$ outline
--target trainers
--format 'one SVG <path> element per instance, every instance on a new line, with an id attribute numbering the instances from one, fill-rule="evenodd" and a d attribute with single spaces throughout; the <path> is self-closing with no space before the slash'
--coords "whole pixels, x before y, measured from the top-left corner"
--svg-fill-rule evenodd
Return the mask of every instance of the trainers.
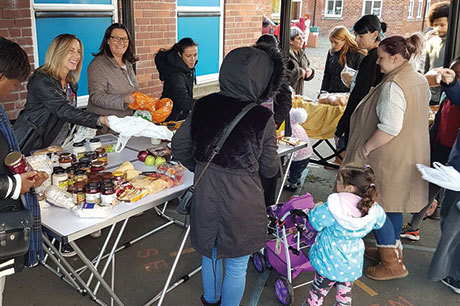
<path id="1" fill-rule="evenodd" d="M 292 184 L 288 182 L 283 188 L 285 190 L 291 192 L 295 192 L 297 190 L 298 186 L 296 184 Z"/>
<path id="2" fill-rule="evenodd" d="M 65 245 L 62 245 L 60 252 L 63 257 L 71 257 L 76 255 L 76 251 L 68 244 L 63 244 Z"/>
<path id="3" fill-rule="evenodd" d="M 416 241 L 420 240 L 420 230 L 418 229 L 414 230 L 409 223 L 405 224 L 404 224 L 402 229 L 400 235 L 401 238 L 405 238 L 409 239 L 413 241 Z"/>
<path id="4" fill-rule="evenodd" d="M 455 292 L 455 293 L 460 294 L 460 281 L 458 281 L 451 277 L 447 277 L 441 280 L 441 282 L 445 285 L 447 286 Z"/>
<path id="5" fill-rule="evenodd" d="M 90 234 L 91 237 L 93 238 L 97 238 L 101 237 L 102 233 L 101 229 L 100 231 L 99 229 L 98 231 L 96 231 Z"/>

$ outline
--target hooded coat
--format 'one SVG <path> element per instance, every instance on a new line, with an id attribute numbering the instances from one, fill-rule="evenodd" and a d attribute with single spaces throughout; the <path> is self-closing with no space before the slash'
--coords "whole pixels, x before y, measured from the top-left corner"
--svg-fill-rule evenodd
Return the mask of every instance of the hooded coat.
<path id="1" fill-rule="evenodd" d="M 189 68 L 175 50 L 170 50 L 166 51 L 160 50 L 155 57 L 155 62 L 159 75 L 160 80 L 164 82 L 161 98 L 170 98 L 173 102 L 173 108 L 171 113 L 165 121 L 175 120 L 176 121 L 182 120 L 188 117 L 195 101 L 193 98 L 193 88 L 195 80 L 195 68 Z"/>
<path id="2" fill-rule="evenodd" d="M 212 249 L 216 245 L 218 258 L 233 258 L 251 254 L 264 246 L 266 242 L 266 229 L 267 221 L 263 191 L 260 176 L 274 177 L 279 171 L 275 133 L 275 126 L 272 111 L 258 104 L 244 116 L 234 129 L 196 186 L 190 216 L 192 246 L 202 255 L 212 257 Z M 280 55 L 253 48 L 245 47 L 233 50 L 224 58 L 219 77 L 221 92 L 206 96 L 196 101 L 191 115 L 182 125 L 172 139 L 172 148 L 175 158 L 181 162 L 189 169 L 195 172 L 195 181 L 213 152 L 214 144 L 220 136 L 222 131 L 248 103 L 255 102 L 259 104 L 276 93 L 284 73 L 284 67 Z"/>
<path id="3" fill-rule="evenodd" d="M 372 230 L 381 228 L 385 222 L 386 216 L 382 207 L 376 203 L 370 208 L 366 216 L 362 216 L 357 206 L 362 197 L 349 193 L 343 192 L 331 194 L 325 204 L 314 209 L 309 214 L 309 219 L 310 223 L 318 233 L 315 242 L 310 249 L 309 256 L 312 265 L 319 274 L 333 281 L 344 282 L 353 281 L 361 277 L 363 268 L 364 244 L 362 239 Z"/>

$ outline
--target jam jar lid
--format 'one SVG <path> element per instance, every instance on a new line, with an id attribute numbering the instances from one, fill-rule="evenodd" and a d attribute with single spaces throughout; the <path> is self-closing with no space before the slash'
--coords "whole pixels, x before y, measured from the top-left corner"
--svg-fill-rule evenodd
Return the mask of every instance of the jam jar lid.
<path id="1" fill-rule="evenodd" d="M 99 147 L 100 148 L 96 148 L 95 152 L 99 155 L 99 154 L 103 154 L 107 152 L 106 151 L 105 148 Z"/>
<path id="2" fill-rule="evenodd" d="M 64 152 L 60 154 L 59 157 L 66 158 L 72 158 L 72 154 L 67 152 Z"/>
<path id="3" fill-rule="evenodd" d="M 66 172 L 63 168 L 59 167 L 57 168 L 59 169 L 55 169 L 53 172 L 53 174 L 65 174 Z"/>
<path id="4" fill-rule="evenodd" d="M 86 175 L 86 171 L 81 169 L 75 171 L 75 175 Z"/>
<path id="5" fill-rule="evenodd" d="M 80 141 L 82 142 L 75 142 L 73 145 L 73 147 L 84 147 L 85 144 L 84 141 Z"/>
<path id="6" fill-rule="evenodd" d="M 91 144 L 92 143 L 95 143 L 100 142 L 100 139 L 98 138 L 94 138 L 90 139 Z"/>
<path id="7" fill-rule="evenodd" d="M 91 163 L 91 167 L 99 168 L 100 167 L 104 167 L 104 163 L 101 161 L 95 161 Z"/>
<path id="8" fill-rule="evenodd" d="M 57 171 L 62 171 L 60 170 L 64 171 L 64 168 L 63 168 L 59 166 L 55 166 L 57 167 L 53 167 L 53 173 L 55 173 Z"/>
<path id="9" fill-rule="evenodd" d="M 92 183 L 88 183 L 86 186 L 86 189 L 89 190 L 98 190 L 99 184 L 95 182 L 90 182 Z"/>
<path id="10" fill-rule="evenodd" d="M 4 159 L 4 161 L 5 165 L 9 167 L 17 165 L 21 160 L 23 157 L 22 153 L 21 153 L 17 151 L 12 151 L 14 152 L 10 152 Z"/>
<path id="11" fill-rule="evenodd" d="M 113 176 L 116 177 L 122 177 L 124 174 L 124 172 L 119 170 L 117 170 L 113 172 Z"/>

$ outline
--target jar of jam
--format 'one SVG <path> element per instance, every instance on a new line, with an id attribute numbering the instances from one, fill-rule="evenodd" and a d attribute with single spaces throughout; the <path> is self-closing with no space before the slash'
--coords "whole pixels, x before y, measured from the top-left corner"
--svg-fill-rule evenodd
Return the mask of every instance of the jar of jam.
<path id="1" fill-rule="evenodd" d="M 68 183 L 68 178 L 67 174 L 63 168 L 61 167 L 56 167 L 52 175 L 52 184 L 65 191 L 67 191 Z"/>
<path id="2" fill-rule="evenodd" d="M 80 158 L 85 156 L 86 149 L 84 141 L 80 142 L 78 142 L 73 144 L 72 149 L 73 149 L 72 152 L 76 157 L 77 160 L 81 159 Z"/>
<path id="3" fill-rule="evenodd" d="M 75 176 L 75 169 L 72 167 L 68 167 L 70 168 L 65 169 L 66 174 L 67 172 L 68 180 L 68 187 L 72 186 L 74 184 Z"/>
<path id="4" fill-rule="evenodd" d="M 97 156 L 97 160 L 103 162 L 105 166 L 108 162 L 108 157 L 105 149 L 101 147 L 96 149 Z"/>
<path id="5" fill-rule="evenodd" d="M 74 182 L 74 183 L 83 182 L 85 185 L 88 181 L 88 179 L 86 171 L 84 170 L 78 169 L 80 170 L 75 171 Z"/>
<path id="6" fill-rule="evenodd" d="M 81 157 L 79 160 L 80 164 L 90 164 L 92 160 L 91 157 L 88 157 L 84 156 L 86 157 Z M 86 156 L 86 153 L 85 154 Z"/>
<path id="7" fill-rule="evenodd" d="M 31 171 L 32 169 L 24 157 L 21 152 L 15 151 L 11 151 L 4 159 L 4 163 L 13 173 L 18 174 L 19 174 Z"/>
<path id="8" fill-rule="evenodd" d="M 89 172 L 91 173 L 87 174 L 88 178 L 88 183 L 95 183 L 99 184 L 101 182 L 101 178 L 98 173 L 93 172 Z"/>
<path id="9" fill-rule="evenodd" d="M 101 147 L 102 145 L 99 139 L 100 138 L 94 138 L 89 141 L 89 150 L 91 151 L 95 151 L 96 149 Z"/>
<path id="10" fill-rule="evenodd" d="M 97 161 L 97 153 L 94 151 L 89 151 L 85 153 L 85 157 L 88 157 L 91 163 L 92 162 Z"/>
<path id="11" fill-rule="evenodd" d="M 110 183 L 102 185 L 101 190 L 101 205 L 106 205 L 104 206 L 113 205 L 115 200 L 116 200 L 116 195 L 115 188 L 113 183 Z"/>
<path id="12" fill-rule="evenodd" d="M 86 203 L 90 203 L 99 204 L 101 199 L 101 194 L 99 189 L 99 185 L 97 183 L 91 182 L 86 185 L 85 196 Z"/>
<path id="13" fill-rule="evenodd" d="M 84 163 L 80 162 L 80 170 L 84 170 L 88 175 L 91 172 L 90 163 Z"/>
<path id="14" fill-rule="evenodd" d="M 93 161 L 91 165 L 91 172 L 99 173 L 105 170 L 104 163 L 101 161 Z"/>
<path id="15" fill-rule="evenodd" d="M 75 205 L 78 205 L 85 202 L 86 198 L 86 189 L 85 191 L 86 184 L 83 182 L 75 182 L 74 186 L 73 187 L 73 201 Z"/>
<path id="16" fill-rule="evenodd" d="M 99 173 L 99 174 L 103 180 L 108 179 L 113 180 L 114 178 L 113 174 L 111 173 L 113 172 L 103 172 Z"/>
<path id="17" fill-rule="evenodd" d="M 114 171 L 113 174 L 114 185 L 119 186 L 124 183 L 124 172 L 122 171 Z"/>
<path id="18" fill-rule="evenodd" d="M 65 169 L 66 169 L 72 166 L 73 159 L 72 158 L 72 154 L 70 153 L 61 153 L 59 156 L 59 166 Z"/>

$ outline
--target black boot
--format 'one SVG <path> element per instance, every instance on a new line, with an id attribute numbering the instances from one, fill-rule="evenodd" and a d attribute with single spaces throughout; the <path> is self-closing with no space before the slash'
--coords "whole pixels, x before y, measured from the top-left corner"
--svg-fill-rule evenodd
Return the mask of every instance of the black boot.
<path id="1" fill-rule="evenodd" d="M 203 305 L 204 306 L 220 306 L 221 302 L 221 300 L 217 301 L 219 302 L 213 303 L 209 303 L 204 299 L 204 295 L 201 296 L 201 301 Z"/>

